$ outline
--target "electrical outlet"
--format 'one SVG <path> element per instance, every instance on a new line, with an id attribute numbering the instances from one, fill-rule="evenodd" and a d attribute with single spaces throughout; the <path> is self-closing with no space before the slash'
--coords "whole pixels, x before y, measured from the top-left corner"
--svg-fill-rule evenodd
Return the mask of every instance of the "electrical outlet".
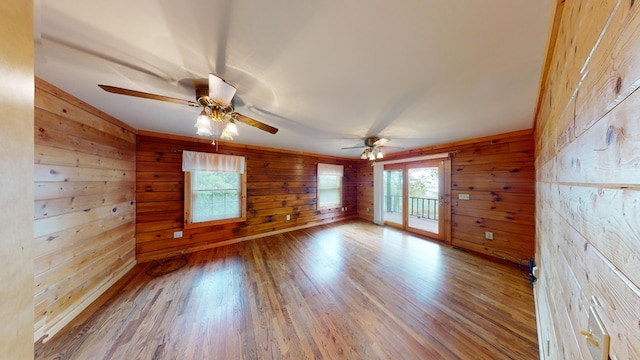
<path id="1" fill-rule="evenodd" d="M 288 213 L 286 216 L 286 220 L 289 221 L 290 220 L 290 216 Z"/>
<path id="2" fill-rule="evenodd" d="M 370 213 L 370 209 L 368 206 L 366 209 L 367 214 L 369 211 Z"/>
<path id="3" fill-rule="evenodd" d="M 494 239 L 493 236 L 493 232 L 486 231 L 485 234 L 485 239 L 489 240 L 493 240 Z"/>
<path id="4" fill-rule="evenodd" d="M 470 200 L 470 195 L 468 194 L 459 194 L 458 197 L 458 199 L 463 200 Z"/>
<path id="5" fill-rule="evenodd" d="M 173 234 L 173 238 L 181 238 L 183 236 L 183 232 L 181 231 L 175 231 Z"/>

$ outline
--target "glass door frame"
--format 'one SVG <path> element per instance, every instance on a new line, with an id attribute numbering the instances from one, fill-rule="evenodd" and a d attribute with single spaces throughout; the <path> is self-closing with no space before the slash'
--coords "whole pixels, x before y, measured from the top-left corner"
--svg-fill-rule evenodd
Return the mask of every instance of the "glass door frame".
<path id="1" fill-rule="evenodd" d="M 391 170 L 402 170 L 402 224 L 384 220 L 384 224 L 405 230 L 449 243 L 451 242 L 451 205 L 450 201 L 451 193 L 451 162 L 450 158 L 441 158 L 437 159 L 422 160 L 410 162 L 387 164 L 384 165 L 384 171 Z M 424 230 L 409 226 L 409 189 L 408 170 L 415 168 L 423 168 L 426 167 L 438 167 L 439 171 L 439 185 L 438 226 L 439 230 L 437 234 Z"/>

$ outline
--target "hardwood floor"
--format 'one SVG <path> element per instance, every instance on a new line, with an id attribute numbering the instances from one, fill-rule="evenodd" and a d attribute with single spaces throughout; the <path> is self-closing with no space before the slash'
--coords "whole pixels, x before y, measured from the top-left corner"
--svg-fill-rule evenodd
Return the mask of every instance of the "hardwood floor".
<path id="1" fill-rule="evenodd" d="M 354 220 L 281 234 L 188 255 L 189 264 L 178 271 L 158 277 L 149 276 L 146 271 L 151 263 L 138 265 L 107 294 L 48 342 L 36 344 L 35 359 L 330 359 L 538 359 L 532 288 L 514 265 L 464 253 L 393 228 L 376 226 L 364 221 Z"/>

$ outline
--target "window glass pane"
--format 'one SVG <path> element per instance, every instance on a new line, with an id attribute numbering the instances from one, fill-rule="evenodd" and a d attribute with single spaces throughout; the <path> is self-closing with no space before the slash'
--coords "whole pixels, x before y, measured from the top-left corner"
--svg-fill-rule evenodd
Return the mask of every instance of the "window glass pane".
<path id="1" fill-rule="evenodd" d="M 403 188 L 402 184 L 403 180 L 403 175 L 402 170 L 385 170 L 383 174 L 383 194 L 384 198 L 383 205 L 383 220 L 399 224 L 403 224 L 403 208 L 402 204 Z"/>
<path id="2" fill-rule="evenodd" d="M 319 175 L 318 178 L 318 207 L 341 206 L 341 186 L 342 178 L 341 176 Z"/>
<path id="3" fill-rule="evenodd" d="M 340 204 L 340 191 L 336 189 L 320 189 L 319 192 L 320 202 L 320 206 L 327 206 L 336 205 L 336 206 Z"/>
<path id="4" fill-rule="evenodd" d="M 320 189 L 328 189 L 332 188 L 334 189 L 338 187 L 339 181 L 341 177 L 335 176 L 320 175 L 319 178 L 318 185 Z"/>
<path id="5" fill-rule="evenodd" d="M 439 201 L 439 168 L 436 166 L 430 167 L 408 168 L 408 226 L 414 228 L 438 234 L 439 230 L 439 212 L 440 208 Z"/>
<path id="6" fill-rule="evenodd" d="M 232 218 L 236 218 L 241 216 L 241 176 L 239 173 L 217 172 L 194 172 L 192 175 L 192 223 Z"/>

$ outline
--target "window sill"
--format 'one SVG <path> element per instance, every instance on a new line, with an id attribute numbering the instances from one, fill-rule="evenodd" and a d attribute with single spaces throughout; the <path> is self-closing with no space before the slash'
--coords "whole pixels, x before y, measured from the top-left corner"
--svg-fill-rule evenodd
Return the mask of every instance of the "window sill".
<path id="1" fill-rule="evenodd" d="M 246 221 L 246 216 L 242 217 L 216 220 L 203 222 L 191 223 L 185 222 L 184 227 L 186 229 L 198 228 L 210 226 L 225 225 L 223 224 L 237 223 Z"/>

